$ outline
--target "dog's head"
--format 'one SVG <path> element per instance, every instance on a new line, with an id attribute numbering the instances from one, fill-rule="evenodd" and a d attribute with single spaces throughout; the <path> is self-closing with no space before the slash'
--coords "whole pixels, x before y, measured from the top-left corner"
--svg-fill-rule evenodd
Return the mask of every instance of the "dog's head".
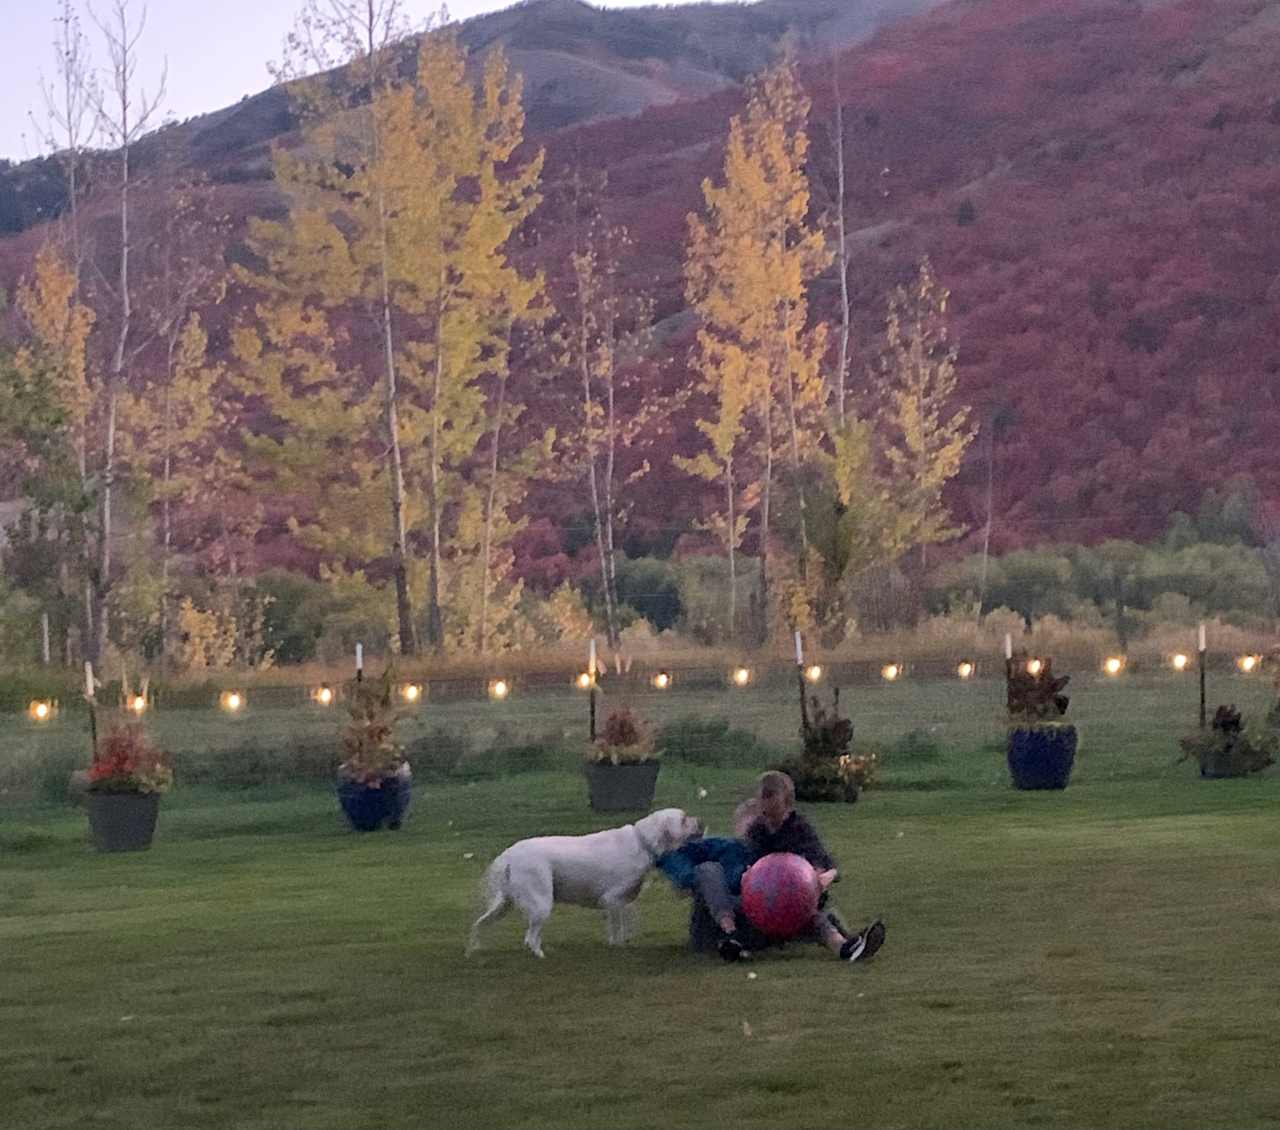
<path id="1" fill-rule="evenodd" d="M 680 848 L 690 841 L 700 838 L 703 834 L 703 824 L 698 820 L 677 807 L 657 811 L 637 821 L 635 826 L 655 855 L 662 855 Z"/>

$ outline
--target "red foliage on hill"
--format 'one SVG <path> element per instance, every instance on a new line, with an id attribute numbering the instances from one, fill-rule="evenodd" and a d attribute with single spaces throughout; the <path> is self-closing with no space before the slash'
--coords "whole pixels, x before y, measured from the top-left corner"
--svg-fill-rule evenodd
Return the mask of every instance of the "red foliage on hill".
<path id="1" fill-rule="evenodd" d="M 977 529 L 983 522 L 987 451 L 992 450 L 996 485 L 993 546 L 1158 535 L 1175 509 L 1194 510 L 1205 489 L 1242 472 L 1254 475 L 1265 501 L 1280 503 L 1280 464 L 1271 451 L 1280 417 L 1280 0 L 1192 0 L 1142 4 L 1127 0 L 959 0 L 893 28 L 838 58 L 850 176 L 857 344 L 864 361 L 875 355 L 888 292 L 926 252 L 952 294 L 961 393 L 992 433 L 976 442 L 950 496 L 957 518 Z M 667 344 L 651 371 L 665 389 L 685 385 L 691 329 L 680 321 L 686 215 L 701 207 L 701 178 L 718 176 L 729 118 L 742 104 L 733 90 L 546 135 L 549 200 L 578 167 L 609 172 L 605 212 L 631 229 L 637 251 L 625 269 L 632 285 L 654 290 Z M 655 468 L 636 488 L 634 529 L 669 543 L 703 504 L 703 487 L 670 467 L 670 453 L 699 443 L 690 419 L 642 453 Z M 815 61 L 802 72 L 813 97 L 815 208 L 830 205 L 831 63 Z M 562 279 L 572 219 L 550 208 L 536 218 L 522 254 Z M 568 574 L 572 530 L 558 544 L 544 521 L 521 559 L 547 584 Z M 217 185 L 215 193 L 240 238 L 244 217 L 276 202 L 269 184 Z M 581 492 L 560 485 L 534 491 L 530 509 L 557 527 L 581 521 Z M 31 233 L 0 246 L 0 285 L 11 284 L 35 243 Z M 815 315 L 834 318 L 834 284 L 815 292 Z"/>

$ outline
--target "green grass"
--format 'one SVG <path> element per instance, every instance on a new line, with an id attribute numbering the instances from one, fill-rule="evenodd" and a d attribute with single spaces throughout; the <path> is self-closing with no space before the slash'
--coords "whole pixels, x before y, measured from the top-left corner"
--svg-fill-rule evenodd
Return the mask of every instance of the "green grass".
<path id="1" fill-rule="evenodd" d="M 659 880 L 640 897 L 640 933 L 626 949 L 607 949 L 597 914 L 559 908 L 546 929 L 544 963 L 524 952 L 515 918 L 493 925 L 479 956 L 461 956 L 483 865 L 514 838 L 548 831 L 583 832 L 615 822 L 588 812 L 583 781 L 571 773 L 543 773 L 426 787 L 403 831 L 361 837 L 344 830 L 330 790 L 290 786 L 235 794 L 188 787 L 165 798 L 157 841 L 148 854 L 103 857 L 87 850 L 82 812 L 25 802 L 0 805 L 0 1120 L 21 1127 L 225 1127 L 299 1130 L 698 1127 L 1242 1127 L 1280 1122 L 1280 1082 L 1273 1063 L 1280 775 L 1206 783 L 1176 757 L 1176 736 L 1195 719 L 1189 688 L 1164 683 L 1076 687 L 1082 746 L 1077 775 L 1065 794 L 1017 794 L 1006 785 L 990 688 L 942 684 L 872 688 L 848 697 L 863 735 L 887 742 L 923 727 L 940 743 L 938 759 L 886 769 L 887 788 L 849 806 L 810 809 L 848 876 L 835 890 L 849 920 L 884 915 L 890 939 L 874 963 L 843 967 L 818 948 L 794 947 L 739 968 L 684 951 L 687 904 Z M 657 802 L 691 808 L 723 831 L 752 770 L 663 767 Z M 782 703 L 738 701 L 734 724 L 783 741 L 794 724 Z M 227 723 L 192 715 L 187 740 L 214 742 Z M 297 731 L 285 716 L 251 723 L 265 742 Z M 1259 683 L 1219 697 L 1255 709 L 1266 702 Z M 690 711 L 672 696 L 656 704 L 675 718 Z M 582 701 L 567 698 L 563 717 L 572 721 Z M 177 713 L 155 720 L 182 733 Z"/>

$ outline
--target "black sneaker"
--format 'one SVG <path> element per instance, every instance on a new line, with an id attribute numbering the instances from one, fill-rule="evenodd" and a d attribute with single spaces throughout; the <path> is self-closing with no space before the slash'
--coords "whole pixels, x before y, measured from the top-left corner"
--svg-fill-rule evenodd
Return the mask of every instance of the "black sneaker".
<path id="1" fill-rule="evenodd" d="M 876 920 L 862 932 L 846 941 L 839 952 L 842 960 L 853 962 L 869 960 L 883 945 L 887 929 L 882 921 Z"/>
<path id="2" fill-rule="evenodd" d="M 737 937 L 731 935 L 725 937 L 720 943 L 718 949 L 720 955 L 725 962 L 735 962 L 750 959 L 750 953 Z"/>

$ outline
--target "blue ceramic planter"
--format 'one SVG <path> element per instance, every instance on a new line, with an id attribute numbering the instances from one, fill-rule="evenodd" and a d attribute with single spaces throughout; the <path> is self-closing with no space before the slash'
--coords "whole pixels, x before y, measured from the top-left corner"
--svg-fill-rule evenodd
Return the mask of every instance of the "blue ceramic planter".
<path id="1" fill-rule="evenodd" d="M 1078 741 L 1077 731 L 1073 725 L 1052 725 L 1037 727 L 1019 727 L 1009 731 L 1007 758 L 1014 786 L 1022 790 L 1065 789 L 1070 778 Z"/>
<path id="2" fill-rule="evenodd" d="M 337 785 L 338 797 L 343 810 L 353 828 L 358 831 L 376 831 L 384 825 L 391 829 L 398 829 L 407 814 L 412 796 L 412 783 L 408 777 L 395 776 L 384 778 L 377 787 L 339 778 Z"/>

